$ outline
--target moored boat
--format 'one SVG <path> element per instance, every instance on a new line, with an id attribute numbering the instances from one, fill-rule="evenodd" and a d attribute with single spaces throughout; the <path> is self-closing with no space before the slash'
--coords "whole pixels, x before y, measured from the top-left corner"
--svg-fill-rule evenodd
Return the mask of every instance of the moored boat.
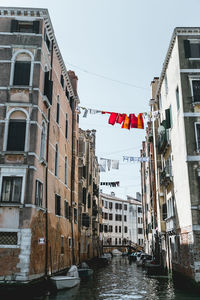
<path id="1" fill-rule="evenodd" d="M 74 265 L 72 265 L 68 272 L 66 276 L 65 275 L 61 276 L 52 276 L 50 279 L 52 283 L 57 290 L 64 289 L 68 289 L 76 286 L 80 283 L 80 279 L 78 271 L 78 268 Z"/>
<path id="2" fill-rule="evenodd" d="M 83 264 L 82 262 L 79 268 L 78 267 L 78 272 L 80 277 L 87 277 L 92 275 L 93 273 L 93 269 L 89 268 L 90 267 L 86 264 L 88 263 L 83 262 Z"/>

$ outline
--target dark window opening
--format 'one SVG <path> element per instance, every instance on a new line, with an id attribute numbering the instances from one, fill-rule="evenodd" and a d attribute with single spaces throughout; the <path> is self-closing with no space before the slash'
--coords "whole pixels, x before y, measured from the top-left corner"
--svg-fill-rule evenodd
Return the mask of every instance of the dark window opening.
<path id="1" fill-rule="evenodd" d="M 65 218 L 68 219 L 69 219 L 69 205 L 67 201 L 65 201 Z"/>
<path id="2" fill-rule="evenodd" d="M 192 80 L 193 96 L 193 101 L 196 102 L 200 102 L 200 80 Z"/>
<path id="3" fill-rule="evenodd" d="M 61 215 L 61 197 L 60 196 L 56 194 L 55 197 L 55 214 L 57 215 Z"/>
<path id="4" fill-rule="evenodd" d="M 67 140 L 68 136 L 68 114 L 66 114 L 65 128 L 65 137 Z"/>
<path id="5" fill-rule="evenodd" d="M 42 207 L 43 193 L 43 185 L 40 181 L 36 180 L 35 195 L 35 205 Z"/>
<path id="6" fill-rule="evenodd" d="M 22 182 L 22 177 L 15 177 L 11 176 L 11 177 L 4 176 L 3 178 L 1 196 L 1 202 L 7 202 L 20 203 L 21 198 Z"/>
<path id="7" fill-rule="evenodd" d="M 60 104 L 61 103 L 57 102 L 57 110 L 56 117 L 56 121 L 59 125 L 60 117 Z"/>
<path id="8" fill-rule="evenodd" d="M 64 77 L 61 73 L 60 80 L 60 82 L 63 89 L 64 89 Z"/>
<path id="9" fill-rule="evenodd" d="M 77 210 L 78 209 L 74 208 L 74 224 L 77 224 Z"/>
<path id="10" fill-rule="evenodd" d="M 49 80 L 49 72 L 45 72 L 44 83 L 44 94 L 48 99 L 50 104 L 52 104 L 52 100 L 53 88 L 53 81 L 51 80 Z"/>
<path id="11" fill-rule="evenodd" d="M 38 34 L 39 32 L 40 22 L 38 21 L 25 21 L 11 20 L 11 32 L 15 32 L 28 33 L 33 33 Z"/>
<path id="12" fill-rule="evenodd" d="M 10 120 L 9 123 L 8 137 L 7 144 L 7 151 L 24 151 L 25 143 L 26 124 L 26 121 L 24 120 Z"/>
<path id="13" fill-rule="evenodd" d="M 15 64 L 14 72 L 13 85 L 28 86 L 29 86 L 30 80 L 30 73 L 31 65 L 30 61 L 16 61 Z"/>

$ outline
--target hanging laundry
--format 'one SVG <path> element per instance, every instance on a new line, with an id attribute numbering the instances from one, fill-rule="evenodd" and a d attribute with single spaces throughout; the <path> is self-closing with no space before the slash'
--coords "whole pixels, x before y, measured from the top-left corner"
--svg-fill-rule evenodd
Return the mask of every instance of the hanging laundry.
<path id="1" fill-rule="evenodd" d="M 143 120 L 142 113 L 139 113 L 138 116 L 138 128 L 143 129 L 144 129 L 144 124 Z"/>
<path id="2" fill-rule="evenodd" d="M 122 125 L 122 128 L 129 129 L 130 129 L 130 125 L 129 127 L 130 123 L 130 120 L 128 116 L 126 115 L 125 114 L 125 119 Z"/>
<path id="3" fill-rule="evenodd" d="M 112 169 L 119 169 L 119 160 L 112 160 Z"/>
<path id="4" fill-rule="evenodd" d="M 84 111 L 83 117 L 86 118 L 87 118 L 88 113 L 88 109 L 85 108 Z"/>
<path id="5" fill-rule="evenodd" d="M 118 114 L 119 113 L 111 113 L 108 123 L 112 125 L 114 125 L 116 121 Z"/>
<path id="6" fill-rule="evenodd" d="M 110 171 L 111 167 L 111 159 L 107 159 L 107 163 L 108 171 Z"/>
<path id="7" fill-rule="evenodd" d="M 131 114 L 131 118 L 130 127 L 133 128 L 138 128 L 138 118 L 134 115 L 136 114 Z"/>
<path id="8" fill-rule="evenodd" d="M 127 114 L 118 114 L 118 116 L 116 122 L 117 123 L 121 124 L 124 120 L 126 115 Z"/>
<path id="9" fill-rule="evenodd" d="M 100 158 L 99 167 L 100 165 L 100 172 L 106 172 L 106 159 L 102 158 Z"/>

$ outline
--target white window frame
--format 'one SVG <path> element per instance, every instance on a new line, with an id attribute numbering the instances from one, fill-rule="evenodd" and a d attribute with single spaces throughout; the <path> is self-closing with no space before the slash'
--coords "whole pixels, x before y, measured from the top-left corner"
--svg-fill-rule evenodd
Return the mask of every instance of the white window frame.
<path id="1" fill-rule="evenodd" d="M 5 121 L 4 138 L 3 147 L 3 151 L 7 151 L 7 147 L 8 135 L 9 126 L 10 118 L 12 114 L 13 113 L 17 111 L 21 111 L 22 112 L 26 115 L 26 119 L 23 120 L 26 120 L 26 132 L 25 137 L 24 152 L 27 152 L 28 150 L 28 142 L 29 132 L 30 118 L 28 113 L 27 110 L 26 110 L 22 108 L 14 108 L 10 110 L 7 113 Z"/>
<path id="2" fill-rule="evenodd" d="M 16 203 L 9 202 L 7 203 L 3 202 L 5 203 L 0 202 L 1 205 L 6 206 L 17 206 L 23 204 L 24 204 L 24 200 L 25 186 L 26 168 L 13 168 L 13 166 L 10 167 L 6 166 L 7 167 L 1 166 L 0 183 L 0 192 L 1 194 L 2 190 L 3 177 L 22 177 L 22 184 L 21 197 L 20 202 L 16 204 Z"/>
<path id="3" fill-rule="evenodd" d="M 193 44 L 200 44 L 200 39 L 188 39 L 190 43 L 190 45 Z M 194 56 L 194 58 L 190 57 L 187 59 L 192 60 L 200 60 L 200 56 L 199 58 L 195 58 Z"/>
<path id="4" fill-rule="evenodd" d="M 45 121 L 43 119 L 42 124 L 41 137 L 40 152 L 40 158 L 41 160 L 45 160 L 46 154 L 46 147 L 47 131 L 47 126 Z"/>
<path id="5" fill-rule="evenodd" d="M 29 84 L 29 88 L 32 87 L 33 81 L 33 77 L 34 61 L 34 57 L 31 51 L 24 49 L 19 49 L 21 50 L 17 50 L 14 54 L 11 60 L 11 65 L 10 80 L 9 85 L 12 86 L 13 86 L 14 75 L 15 65 L 16 59 L 19 54 L 24 53 L 25 53 L 31 57 L 31 64 L 30 73 Z M 21 88 L 24 86 L 20 86 Z"/>
<path id="6" fill-rule="evenodd" d="M 189 74 L 188 78 L 189 76 L 190 87 L 191 91 L 192 101 L 193 105 L 198 104 L 200 103 L 200 101 L 198 102 L 194 102 L 193 100 L 194 96 L 193 91 L 193 86 L 192 81 L 196 80 L 200 81 L 200 76 L 198 75 L 194 75 L 190 76 Z M 199 59 L 200 61 L 200 58 Z"/>
<path id="7" fill-rule="evenodd" d="M 17 244 L 15 245 L 4 245 L 0 244 L 0 249 L 3 248 L 20 248 L 21 232 L 21 230 L 19 229 L 3 228 L 0 228 L 0 232 L 16 232 L 17 234 Z"/>

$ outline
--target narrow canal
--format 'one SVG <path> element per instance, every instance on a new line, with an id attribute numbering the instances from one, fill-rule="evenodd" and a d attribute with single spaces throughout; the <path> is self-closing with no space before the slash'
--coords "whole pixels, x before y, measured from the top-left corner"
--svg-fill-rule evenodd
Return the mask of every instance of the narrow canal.
<path id="1" fill-rule="evenodd" d="M 145 272 L 145 270 L 135 264 L 135 262 L 129 263 L 128 257 L 113 257 L 110 265 L 100 268 L 94 270 L 94 273 L 90 279 L 81 281 L 80 285 L 69 290 L 64 290 L 48 295 L 29 297 L 28 300 L 95 300 L 112 300 L 141 299 L 156 300 L 160 299 L 167 300 L 175 299 L 178 300 L 182 299 L 186 300 L 200 299 L 200 295 L 194 294 L 188 291 L 177 289 L 175 288 L 171 279 L 166 277 L 148 277 Z"/>

